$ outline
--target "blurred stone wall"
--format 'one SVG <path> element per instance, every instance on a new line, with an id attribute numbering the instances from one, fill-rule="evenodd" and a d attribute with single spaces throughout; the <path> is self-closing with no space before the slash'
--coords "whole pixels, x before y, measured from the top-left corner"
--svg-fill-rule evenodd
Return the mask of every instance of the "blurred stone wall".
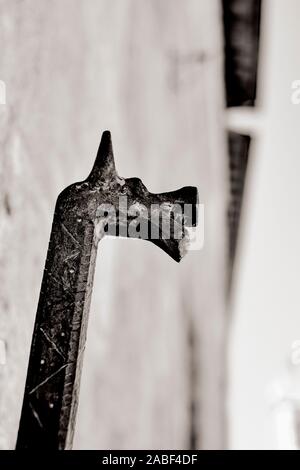
<path id="1" fill-rule="evenodd" d="M 205 245 L 202 251 L 192 253 L 178 265 L 152 244 L 134 240 L 106 240 L 101 242 L 92 303 L 75 441 L 75 448 L 218 448 L 224 445 L 225 296 L 226 226 L 226 159 L 221 114 L 223 103 L 223 84 L 220 6 L 218 1 L 140 0 L 0 0 L 0 79 L 6 82 L 7 103 L 0 112 L 0 338 L 6 349 L 6 365 L 0 365 L 0 448 L 14 448 L 24 387 L 31 336 L 56 197 L 66 185 L 85 178 L 91 168 L 102 130 L 111 129 L 117 167 L 121 176 L 140 176 L 150 191 L 161 192 L 187 185 L 198 185 L 201 202 L 205 204 Z"/>

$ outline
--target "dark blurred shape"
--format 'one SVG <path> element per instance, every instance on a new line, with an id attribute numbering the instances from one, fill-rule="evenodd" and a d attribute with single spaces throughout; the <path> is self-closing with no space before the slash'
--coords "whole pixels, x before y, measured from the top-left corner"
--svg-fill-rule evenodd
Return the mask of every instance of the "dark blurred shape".
<path id="1" fill-rule="evenodd" d="M 223 16 L 225 43 L 225 70 L 226 92 L 226 99 L 227 107 L 240 106 L 253 106 L 256 98 L 256 90 L 258 55 L 260 26 L 261 6 L 261 0 L 222 0 L 223 8 Z"/>
<path id="2" fill-rule="evenodd" d="M 251 139 L 249 135 L 243 135 L 233 132 L 228 132 L 228 141 L 230 177 L 230 196 L 228 213 L 229 233 L 229 248 L 230 270 L 229 275 L 231 279 L 232 268 L 234 260 L 236 248 L 240 216 L 245 182 L 249 151 Z"/>

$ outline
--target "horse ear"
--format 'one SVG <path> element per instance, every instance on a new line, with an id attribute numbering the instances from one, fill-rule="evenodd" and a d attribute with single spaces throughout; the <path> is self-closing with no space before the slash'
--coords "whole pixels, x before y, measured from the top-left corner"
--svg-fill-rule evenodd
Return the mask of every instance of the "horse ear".
<path id="1" fill-rule="evenodd" d="M 91 183 L 96 185 L 100 178 L 104 178 L 110 173 L 115 173 L 115 165 L 112 144 L 110 131 L 105 131 L 103 132 L 99 147 L 93 168 L 87 179 Z"/>

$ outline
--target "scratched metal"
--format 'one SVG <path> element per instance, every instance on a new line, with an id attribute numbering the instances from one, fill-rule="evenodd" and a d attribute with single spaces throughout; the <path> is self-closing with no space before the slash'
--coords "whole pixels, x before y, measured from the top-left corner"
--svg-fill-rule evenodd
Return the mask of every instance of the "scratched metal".
<path id="1" fill-rule="evenodd" d="M 35 323 L 17 443 L 17 449 L 28 448 L 71 449 L 73 440 L 83 355 L 86 338 L 87 325 L 92 289 L 98 241 L 105 235 L 97 209 L 101 203 L 109 203 L 118 207 L 119 196 L 126 195 L 128 199 L 128 206 L 143 204 L 148 208 L 153 204 L 168 203 L 170 208 L 175 204 L 191 204 L 194 210 L 190 218 L 182 217 L 183 239 L 163 239 L 161 230 L 162 218 L 159 219 L 159 239 L 150 240 L 179 262 L 185 252 L 186 227 L 196 225 L 197 189 L 193 187 L 185 187 L 176 191 L 159 194 L 151 194 L 138 178 L 123 179 L 118 176 L 115 169 L 110 133 L 106 130 L 103 134 L 94 166 L 88 178 L 84 181 L 67 187 L 59 196 L 57 200 Z M 121 218 L 117 218 L 117 225 L 120 230 Z"/>

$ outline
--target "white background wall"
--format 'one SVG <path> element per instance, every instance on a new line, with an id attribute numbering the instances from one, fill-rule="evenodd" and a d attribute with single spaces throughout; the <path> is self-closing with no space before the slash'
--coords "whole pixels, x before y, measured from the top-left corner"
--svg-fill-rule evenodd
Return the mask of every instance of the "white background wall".
<path id="1" fill-rule="evenodd" d="M 261 52 L 259 89 L 260 121 L 256 142 L 252 148 L 244 208 L 243 227 L 239 249 L 240 261 L 237 266 L 235 274 L 236 283 L 232 301 L 233 313 L 233 324 L 231 332 L 229 359 L 229 402 L 228 406 L 229 444 L 231 448 L 272 448 L 293 447 L 284 423 L 289 416 L 282 417 L 277 431 L 271 405 L 274 393 L 274 380 L 282 384 L 285 377 L 296 377 L 300 375 L 300 366 L 292 368 L 290 359 L 292 343 L 300 338 L 300 218 L 300 105 L 291 104 L 291 83 L 300 78 L 299 29 L 300 5 L 299 0 L 264 0 L 262 23 Z M 278 441 L 278 431 L 285 435 Z"/>

